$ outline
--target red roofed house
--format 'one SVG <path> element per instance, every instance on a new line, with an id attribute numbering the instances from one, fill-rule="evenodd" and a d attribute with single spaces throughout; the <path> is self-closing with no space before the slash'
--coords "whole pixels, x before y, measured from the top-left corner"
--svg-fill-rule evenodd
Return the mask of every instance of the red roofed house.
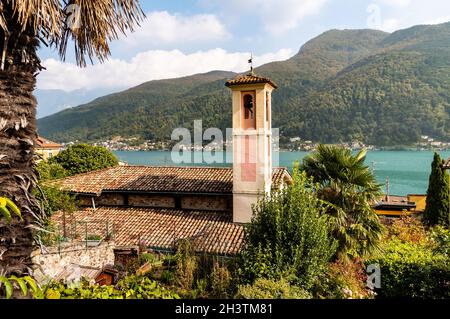
<path id="1" fill-rule="evenodd" d="M 38 136 L 35 146 L 35 153 L 41 156 L 43 160 L 47 160 L 54 156 L 58 155 L 61 151 L 62 147 L 63 146 L 59 144 L 46 139 L 42 137 Z"/>
<path id="2" fill-rule="evenodd" d="M 117 254 L 116 259 L 141 247 L 158 251 L 168 251 L 173 249 L 176 242 L 181 239 L 190 239 L 198 251 L 221 255 L 234 255 L 240 251 L 244 237 L 243 225 L 250 222 L 252 217 L 252 206 L 262 196 L 275 188 L 280 188 L 293 181 L 287 169 L 272 167 L 271 95 L 276 86 L 271 80 L 257 76 L 251 73 L 229 81 L 225 84 L 232 90 L 233 136 L 233 168 L 187 167 L 164 167 L 120 166 L 70 177 L 58 182 L 60 187 L 76 194 L 85 208 L 67 219 L 85 224 L 86 233 L 102 232 L 106 224 L 112 229 Z M 61 221 L 62 214 L 55 216 L 55 220 Z"/>

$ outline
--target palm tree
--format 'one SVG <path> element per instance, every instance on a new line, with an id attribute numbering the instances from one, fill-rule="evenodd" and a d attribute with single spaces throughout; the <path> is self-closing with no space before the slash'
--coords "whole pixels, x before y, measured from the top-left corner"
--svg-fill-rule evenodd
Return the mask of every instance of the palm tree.
<path id="1" fill-rule="evenodd" d="M 350 150 L 334 146 L 320 145 L 317 150 L 304 159 L 301 168 L 320 185 L 319 195 L 328 207 L 327 211 L 331 225 L 333 234 L 339 243 L 338 252 L 338 257 L 345 259 L 353 257 L 364 256 L 377 248 L 384 229 L 371 205 L 378 200 L 382 194 L 381 189 L 370 169 L 364 164 L 367 152 L 364 150 L 353 156 Z"/>
<path id="2" fill-rule="evenodd" d="M 61 60 L 65 59 L 69 41 L 73 40 L 77 64 L 85 67 L 87 57 L 92 63 L 95 58 L 102 62 L 110 55 L 109 43 L 128 31 L 132 32 L 144 16 L 138 0 L 97 0 L 93 1 L 75 0 L 0 0 L 0 182 L 0 195 L 12 199 L 22 212 L 24 221 L 15 218 L 9 225 L 0 220 L 0 268 L 8 274 L 16 274 L 20 275 L 28 273 L 30 262 L 30 255 L 33 248 L 33 229 L 41 218 L 42 212 L 32 194 L 32 190 L 35 184 L 35 174 L 33 170 L 33 156 L 36 137 L 36 100 L 33 95 L 37 75 L 43 68 L 37 53 L 38 46 L 44 45 L 58 50 Z"/>

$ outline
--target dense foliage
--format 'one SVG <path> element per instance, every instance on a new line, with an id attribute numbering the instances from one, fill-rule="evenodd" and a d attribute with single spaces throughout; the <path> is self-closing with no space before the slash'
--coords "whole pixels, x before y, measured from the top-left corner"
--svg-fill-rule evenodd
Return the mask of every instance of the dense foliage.
<path id="1" fill-rule="evenodd" d="M 354 156 L 350 150 L 334 146 L 320 145 L 316 151 L 304 158 L 301 168 L 305 173 L 316 181 L 320 186 L 317 192 L 318 196 L 328 204 L 326 211 L 332 230 L 333 236 L 339 241 L 338 254 L 341 258 L 366 256 L 376 250 L 381 239 L 383 228 L 377 215 L 371 205 L 381 197 L 381 190 L 372 171 L 365 165 L 366 151 L 362 151 Z"/>
<path id="2" fill-rule="evenodd" d="M 285 279 L 279 279 L 278 281 L 266 279 L 258 279 L 251 285 L 245 285 L 239 286 L 238 292 L 235 298 L 246 299 L 311 299 L 311 295 L 307 292 L 299 287 L 293 286 Z"/>
<path id="3" fill-rule="evenodd" d="M 274 126 L 280 128 L 284 136 L 299 136 L 306 140 L 327 143 L 356 140 L 383 146 L 398 145 L 409 145 L 420 140 L 422 134 L 445 140 L 450 140 L 450 43 L 449 35 L 450 23 L 436 26 L 419 26 L 390 34 L 377 31 L 363 30 L 329 31 L 305 44 L 297 55 L 286 61 L 267 64 L 255 70 L 259 74 L 270 77 L 281 86 L 274 94 L 273 112 Z M 223 129 L 231 125 L 230 93 L 224 87 L 225 80 L 236 76 L 230 73 L 216 72 L 180 79 L 149 82 L 121 93 L 103 97 L 83 106 L 65 111 L 38 121 L 41 134 L 60 141 L 84 140 L 91 141 L 118 136 L 162 140 L 169 140 L 173 129 L 179 127 L 192 128 L 194 119 L 203 119 L 204 127 L 217 127 Z"/>
<path id="4" fill-rule="evenodd" d="M 49 160 L 49 164 L 59 164 L 64 168 L 68 175 L 74 175 L 100 169 L 111 167 L 118 165 L 118 159 L 108 150 L 102 147 L 98 147 L 85 144 L 79 144 L 77 145 L 71 146 L 54 157 Z"/>
<path id="5" fill-rule="evenodd" d="M 435 153 L 432 165 L 432 169 L 429 180 L 429 185 L 427 193 L 426 210 L 425 208 L 424 218 L 427 224 L 434 226 L 437 225 L 450 226 L 450 180 L 448 172 L 443 167 L 443 162 L 439 154 Z"/>
<path id="6" fill-rule="evenodd" d="M 43 289 L 43 298 L 46 299 L 179 299 L 178 295 L 163 287 L 156 282 L 146 277 L 132 276 L 128 276 L 122 280 L 115 286 L 104 286 L 92 285 L 86 281 L 82 282 L 78 285 L 69 285 L 61 283 L 52 283 Z"/>
<path id="7" fill-rule="evenodd" d="M 298 285 L 307 290 L 311 288 L 316 282 L 318 277 L 324 270 L 336 250 L 334 239 L 330 238 L 326 215 L 324 215 L 324 207 L 319 199 L 315 194 L 316 185 L 303 174 L 295 172 L 293 185 L 279 192 L 275 192 L 269 197 L 261 201 L 254 209 L 254 216 L 251 224 L 247 226 L 245 233 L 245 246 L 242 253 L 241 279 L 250 283 L 259 278 L 278 280 L 285 277 L 292 283 Z"/>
<path id="8" fill-rule="evenodd" d="M 379 264 L 381 271 L 381 288 L 376 290 L 380 298 L 397 298 L 401 297 L 418 298 L 450 298 L 450 256 L 449 252 L 450 244 L 450 231 L 443 228 L 438 228 L 428 231 L 416 220 L 410 219 L 396 221 L 389 236 L 383 241 L 382 252 L 367 260 L 366 264 Z"/>

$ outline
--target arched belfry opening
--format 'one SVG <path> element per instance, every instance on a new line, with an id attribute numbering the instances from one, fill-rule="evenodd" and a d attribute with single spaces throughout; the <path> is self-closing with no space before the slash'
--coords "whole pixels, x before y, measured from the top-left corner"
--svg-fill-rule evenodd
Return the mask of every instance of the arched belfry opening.
<path id="1" fill-rule="evenodd" d="M 242 108 L 243 108 L 242 112 L 243 118 L 242 122 L 243 124 L 242 128 L 246 130 L 251 129 L 256 129 L 256 117 L 255 96 L 255 92 L 244 92 L 243 95 Z"/>

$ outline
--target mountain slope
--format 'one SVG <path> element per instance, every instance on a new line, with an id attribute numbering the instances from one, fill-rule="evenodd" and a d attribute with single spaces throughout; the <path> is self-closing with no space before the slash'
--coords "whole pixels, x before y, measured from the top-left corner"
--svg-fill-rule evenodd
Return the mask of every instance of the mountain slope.
<path id="1" fill-rule="evenodd" d="M 259 74 L 270 77 L 281 86 L 274 95 L 274 126 L 280 127 L 285 136 L 298 136 L 320 142 L 336 142 L 357 139 L 377 145 L 413 144 L 423 134 L 450 140 L 450 127 L 447 123 L 450 111 L 450 23 L 434 26 L 420 26 L 390 34 L 371 30 L 334 30 L 327 32 L 305 44 L 297 55 L 286 61 L 267 64 L 255 70 Z M 214 71 L 210 73 L 177 79 L 149 82 L 126 91 L 98 99 L 88 104 L 39 120 L 40 134 L 59 141 L 105 139 L 114 135 L 129 136 L 140 136 L 147 139 L 168 140 L 174 128 L 181 127 L 191 128 L 195 119 L 203 119 L 204 127 L 218 127 L 223 129 L 231 126 L 230 94 L 224 86 L 225 80 L 235 77 L 234 73 Z"/>

